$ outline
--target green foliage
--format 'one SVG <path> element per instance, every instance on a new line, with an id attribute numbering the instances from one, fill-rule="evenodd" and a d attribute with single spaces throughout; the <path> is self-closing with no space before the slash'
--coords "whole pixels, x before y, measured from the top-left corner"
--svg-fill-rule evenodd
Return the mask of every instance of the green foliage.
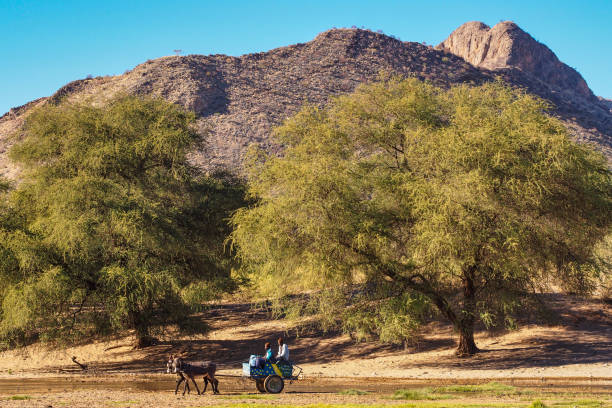
<path id="1" fill-rule="evenodd" d="M 355 389 L 347 389 L 339 392 L 338 394 L 343 395 L 366 395 L 369 393 L 366 391 Z"/>
<path id="2" fill-rule="evenodd" d="M 429 393 L 425 391 L 421 390 L 396 390 L 391 397 L 392 399 L 401 400 L 434 400 L 447 399 L 452 398 L 452 396 L 446 395 L 440 395 Z"/>
<path id="3" fill-rule="evenodd" d="M 27 395 L 16 395 L 8 397 L 9 400 L 28 400 L 32 399 L 32 397 Z"/>
<path id="4" fill-rule="evenodd" d="M 227 395 L 221 396 L 222 399 L 239 400 L 271 400 L 278 399 L 278 395 L 271 395 L 251 394 L 241 394 L 237 395 Z"/>
<path id="5" fill-rule="evenodd" d="M 596 408 L 609 406 L 609 404 L 606 404 L 604 401 L 591 399 L 585 399 L 581 400 L 575 400 L 556 402 L 552 405 L 555 407 L 562 408 L 570 407 L 575 408 Z"/>
<path id="6" fill-rule="evenodd" d="M 506 395 L 515 393 L 520 392 L 516 387 L 503 384 L 496 382 L 490 382 L 485 384 L 469 385 L 454 385 L 434 388 L 434 392 L 471 393 L 494 393 L 499 395 L 502 394 Z"/>
<path id="7" fill-rule="evenodd" d="M 408 390 L 399 390 L 394 393 L 392 397 L 394 399 L 429 400 L 460 398 L 462 394 L 471 394 L 481 396 L 493 396 L 500 397 L 505 396 L 528 395 L 534 395 L 533 391 L 518 388 L 494 382 L 475 385 L 454 385 Z"/>
<path id="8" fill-rule="evenodd" d="M 297 321 L 296 330 L 307 330 L 312 324 L 313 319 L 301 319 L 306 316 L 315 319 L 317 328 L 326 331 L 342 331 L 350 335 L 357 341 L 371 340 L 376 338 L 388 343 L 401 344 L 414 343 L 418 338 L 418 330 L 424 319 L 432 313 L 431 304 L 427 298 L 417 293 L 406 293 L 400 294 L 395 297 L 389 297 L 389 288 L 364 290 L 363 285 L 351 285 L 346 287 L 332 288 L 306 294 L 283 296 L 272 300 L 270 305 L 272 313 L 275 318 L 282 318 Z"/>
<path id="9" fill-rule="evenodd" d="M 368 301 L 386 305 L 379 311 L 363 315 L 365 324 L 348 323 L 356 329 L 364 325 L 389 338 L 408 336 L 416 319 L 402 320 L 409 309 L 393 300 L 421 294 L 455 325 L 461 336 L 460 352 L 470 354 L 477 350 L 473 340 L 473 325 L 480 316 L 490 326 L 513 322 L 510 315 L 521 306 L 522 296 L 555 281 L 578 291 L 591 290 L 594 278 L 603 272 L 595 261 L 594 248 L 610 230 L 612 207 L 612 181 L 604 156 L 572 141 L 562 123 L 546 114 L 547 105 L 539 99 L 498 82 L 477 87 L 459 86 L 444 91 L 413 79 L 392 79 L 360 87 L 354 94 L 334 99 L 326 110 L 307 106 L 275 131 L 279 141 L 287 147 L 283 157 L 269 157 L 255 149 L 249 155 L 250 195 L 258 204 L 235 212 L 232 239 L 244 268 L 262 290 L 277 297 L 306 290 L 316 293 L 333 293 L 324 309 L 332 310 Z M 347 314 L 337 313 L 336 318 L 347 322 Z"/>
<path id="10" fill-rule="evenodd" d="M 529 406 L 529 408 L 546 408 L 546 406 L 541 400 L 537 399 L 538 400 L 534 400 Z"/>
<path id="11" fill-rule="evenodd" d="M 612 234 L 610 234 L 595 248 L 596 260 L 596 267 L 591 269 L 590 272 L 595 272 L 588 276 L 591 279 L 585 287 L 590 288 L 595 287 L 595 292 L 600 298 L 605 299 L 612 300 Z"/>
<path id="12" fill-rule="evenodd" d="M 416 339 L 416 335 L 425 316 L 430 311 L 430 304 L 424 296 L 416 293 L 406 293 L 400 294 L 395 297 L 388 297 L 388 293 L 379 295 L 382 299 L 373 302 L 374 294 L 368 293 L 359 303 L 347 306 L 341 313 L 344 329 L 353 334 L 357 340 L 367 340 L 377 336 L 381 341 L 398 344 Z"/>
<path id="13" fill-rule="evenodd" d="M 432 401 L 416 401 L 405 403 L 393 404 L 394 407 L 403 408 L 480 408 L 485 407 L 508 408 L 516 408 L 525 407 L 525 405 L 514 401 L 497 401 L 493 402 L 485 401 L 440 402 Z M 274 406 L 280 408 L 295 408 L 299 407 L 312 408 L 381 408 L 388 407 L 390 403 L 369 403 L 359 402 L 357 403 L 326 403 L 302 404 L 298 405 L 292 404 L 279 404 Z M 220 407 L 229 408 L 265 408 L 271 405 L 252 403 L 236 403 L 234 404 L 220 405 Z M 558 407 L 591 407 L 608 406 L 600 402 L 596 405 L 568 402 L 556 403 L 551 406 Z"/>
<path id="14" fill-rule="evenodd" d="M 10 189 L 11 183 L 6 180 L 0 177 L 0 193 L 2 193 L 6 192 Z"/>
<path id="15" fill-rule="evenodd" d="M 29 115 L 18 141 L 9 154 L 24 168 L 22 182 L 13 190 L 4 189 L 0 211 L 2 303 L 1 337 L 18 343 L 34 338 L 62 338 L 134 329 L 140 340 L 168 324 L 176 324 L 180 327 L 193 324 L 187 316 L 201 303 L 233 289 L 235 285 L 229 274 L 231 263 L 224 249 L 224 240 L 229 231 L 225 219 L 242 201 L 243 193 L 239 183 L 227 177 L 205 177 L 187 161 L 187 154 L 204 141 L 193 129 L 194 115 L 162 100 L 122 96 L 101 107 L 82 105 L 46 105 Z"/>

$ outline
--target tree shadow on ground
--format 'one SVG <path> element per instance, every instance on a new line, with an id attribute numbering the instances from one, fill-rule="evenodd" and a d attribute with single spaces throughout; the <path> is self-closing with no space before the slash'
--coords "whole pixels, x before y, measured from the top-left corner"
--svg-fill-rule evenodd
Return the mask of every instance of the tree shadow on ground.
<path id="1" fill-rule="evenodd" d="M 450 351 L 456 346 L 456 339 L 451 326 L 441 322 L 432 322 L 426 328 L 427 335 L 409 347 L 373 342 L 358 343 L 349 336 L 341 333 L 317 331 L 311 328 L 306 332 L 284 329 L 282 324 L 276 324 L 266 309 L 245 303 L 219 305 L 203 313 L 202 317 L 213 331 L 226 330 L 219 340 L 212 336 L 197 339 L 162 341 L 154 346 L 147 348 L 142 356 L 122 362 L 95 363 L 96 370 L 108 372 L 165 372 L 167 359 L 170 354 L 180 354 L 188 360 L 203 360 L 214 361 L 220 369 L 241 369 L 241 362 L 246 362 L 251 354 L 263 354 L 263 343 L 270 341 L 275 347 L 277 338 L 282 336 L 290 346 L 291 359 L 298 363 L 314 363 L 323 364 L 355 359 L 369 359 L 383 356 L 415 354 L 415 359 L 405 364 L 404 368 L 424 368 L 428 367 L 474 369 L 510 369 L 534 367 L 552 367 L 573 364 L 588 364 L 612 361 L 612 315 L 609 304 L 592 304 L 586 309 L 585 302 L 575 301 L 563 296 L 553 296 L 545 299 L 556 314 L 554 325 L 549 331 L 540 329 L 538 337 L 527 335 L 514 341 L 488 342 L 489 346 L 471 358 L 457 358 Z M 433 359 L 417 358 L 419 353 L 442 351 Z M 134 354 L 133 350 L 118 351 L 128 357 Z M 235 330 L 236 338 L 231 338 Z"/>
<path id="2" fill-rule="evenodd" d="M 524 324 L 537 323 L 539 327 L 549 326 L 551 330 L 538 330 L 537 335 L 528 335 L 529 331 L 517 341 L 503 342 L 498 346 L 493 343 L 471 358 L 460 358 L 453 355 L 448 355 L 437 358 L 435 363 L 425 362 L 413 362 L 406 365 L 413 368 L 418 367 L 485 369 L 511 369 L 541 367 L 556 367 L 568 365 L 602 363 L 612 362 L 612 308 L 604 301 L 588 301 L 575 297 L 558 294 L 550 294 L 542 296 L 548 310 L 548 321 L 523 322 Z"/>

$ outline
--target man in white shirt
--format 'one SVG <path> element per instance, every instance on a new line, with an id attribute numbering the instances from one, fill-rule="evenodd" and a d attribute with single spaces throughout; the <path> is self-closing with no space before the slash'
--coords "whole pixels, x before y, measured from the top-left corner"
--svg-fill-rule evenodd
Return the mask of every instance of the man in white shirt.
<path id="1" fill-rule="evenodd" d="M 284 362 L 289 364 L 289 350 L 286 344 L 285 345 L 282 337 L 278 339 L 278 343 L 279 347 L 278 352 L 276 359 L 280 362 Z"/>

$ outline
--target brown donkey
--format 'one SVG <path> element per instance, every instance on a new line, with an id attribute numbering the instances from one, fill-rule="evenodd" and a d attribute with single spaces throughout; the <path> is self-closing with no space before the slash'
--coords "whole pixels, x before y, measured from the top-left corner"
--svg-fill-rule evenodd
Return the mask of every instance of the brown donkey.
<path id="1" fill-rule="evenodd" d="M 190 389 L 188 379 L 191 379 L 199 395 L 201 394 L 198 386 L 195 380 L 195 375 L 203 375 L 204 383 L 204 387 L 202 394 L 206 391 L 209 381 L 214 394 L 219 394 L 218 385 L 219 381 L 215 378 L 216 364 L 211 362 L 203 362 L 199 361 L 190 363 L 184 360 L 180 357 L 171 355 L 167 363 L 167 373 L 171 372 L 176 373 L 179 377 L 176 385 L 175 394 L 177 394 L 180 384 L 185 381 L 183 396 L 186 390 L 190 394 Z"/>

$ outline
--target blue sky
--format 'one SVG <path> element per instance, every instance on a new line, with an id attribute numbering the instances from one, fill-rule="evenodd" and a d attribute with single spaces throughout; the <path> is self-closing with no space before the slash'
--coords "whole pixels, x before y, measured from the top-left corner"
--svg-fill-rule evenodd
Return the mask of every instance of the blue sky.
<path id="1" fill-rule="evenodd" d="M 612 0 L 450 1 L 358 1 L 295 1 L 121 0 L 0 0 L 0 115 L 11 107 L 20 105 L 38 97 L 49 95 L 67 82 L 88 76 L 119 74 L 146 60 L 172 54 L 173 49 L 182 49 L 184 54 L 216 54 L 240 55 L 311 40 L 318 33 L 333 27 L 362 26 L 398 36 L 403 40 L 438 44 L 463 22 L 477 20 L 493 25 L 502 20 L 512 20 L 538 40 L 549 46 L 560 59 L 580 72 L 597 95 L 612 98 Z"/>

